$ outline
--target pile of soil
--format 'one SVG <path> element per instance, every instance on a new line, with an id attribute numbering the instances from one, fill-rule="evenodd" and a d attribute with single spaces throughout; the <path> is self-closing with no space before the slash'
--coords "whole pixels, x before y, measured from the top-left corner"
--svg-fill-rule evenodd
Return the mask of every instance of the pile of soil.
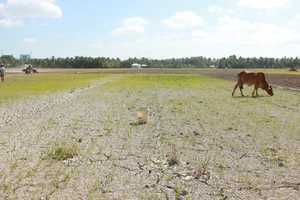
<path id="1" fill-rule="evenodd" d="M 299 71 L 295 68 L 292 68 L 288 71 Z"/>

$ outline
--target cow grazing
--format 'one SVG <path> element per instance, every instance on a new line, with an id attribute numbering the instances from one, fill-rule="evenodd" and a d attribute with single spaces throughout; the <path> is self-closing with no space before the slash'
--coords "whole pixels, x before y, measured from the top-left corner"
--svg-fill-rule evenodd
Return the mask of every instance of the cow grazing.
<path id="1" fill-rule="evenodd" d="M 258 96 L 258 91 L 257 93 L 258 88 L 260 88 L 266 91 L 269 95 L 273 96 L 274 95 L 273 92 L 271 85 L 270 87 L 269 85 L 265 79 L 265 77 L 264 73 L 260 72 L 255 72 L 243 71 L 237 74 L 238 79 L 237 84 L 236 84 L 232 93 L 232 97 L 233 96 L 236 89 L 239 85 L 240 91 L 242 96 L 244 96 L 242 91 L 243 87 L 243 84 L 248 84 L 246 85 L 250 86 L 254 85 L 254 89 L 252 93 L 252 97 L 254 94 L 254 92 L 256 92 L 256 96 Z"/>

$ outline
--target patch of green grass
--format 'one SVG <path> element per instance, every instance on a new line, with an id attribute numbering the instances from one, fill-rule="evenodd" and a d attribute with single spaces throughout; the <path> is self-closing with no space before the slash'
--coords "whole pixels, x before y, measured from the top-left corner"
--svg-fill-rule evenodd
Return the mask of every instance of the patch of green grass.
<path id="1" fill-rule="evenodd" d="M 47 75 L 23 76 L 16 76 L 7 78 L 5 83 L 1 85 L 0 90 L 1 88 L 0 98 L 2 103 L 9 101 L 13 101 L 21 99 L 28 97 L 33 96 L 43 95 L 51 92 L 55 92 L 69 89 L 71 93 L 76 88 L 87 86 L 96 81 L 102 78 L 108 77 L 113 75 L 86 74 L 45 74 Z"/>
<path id="2" fill-rule="evenodd" d="M 75 144 L 71 146 L 66 145 L 68 144 L 64 144 L 60 145 L 56 144 L 55 145 L 50 151 L 49 155 L 50 155 L 52 159 L 57 160 L 66 160 L 72 158 L 78 154 L 79 150 L 79 146 Z"/>
<path id="3" fill-rule="evenodd" d="M 124 79 L 117 80 L 109 84 L 113 86 L 123 86 L 124 91 L 137 91 L 142 93 L 144 90 L 153 89 L 159 89 L 163 88 L 168 89 L 172 89 L 195 88 L 201 86 L 206 86 L 212 83 L 222 82 L 222 80 L 217 78 L 209 77 L 197 74 L 143 74 L 141 75 L 126 75 Z"/>

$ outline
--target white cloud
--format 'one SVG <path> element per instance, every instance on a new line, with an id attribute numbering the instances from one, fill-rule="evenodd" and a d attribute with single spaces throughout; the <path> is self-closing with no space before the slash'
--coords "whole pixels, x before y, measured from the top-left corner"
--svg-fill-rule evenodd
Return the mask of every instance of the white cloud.
<path id="1" fill-rule="evenodd" d="M 144 32 L 145 31 L 145 27 L 143 26 L 138 25 L 134 26 L 127 26 L 115 29 L 110 33 L 114 34 L 139 34 Z"/>
<path id="2" fill-rule="evenodd" d="M 122 20 L 122 24 L 125 26 L 129 26 L 144 25 L 148 25 L 148 22 L 144 19 L 140 17 L 134 17 L 132 18 L 127 18 Z"/>
<path id="3" fill-rule="evenodd" d="M 17 27 L 22 26 L 23 22 L 22 24 L 22 21 L 18 20 L 13 20 L 3 19 L 1 20 L 0 21 L 0 26 L 5 27 Z"/>
<path id="4" fill-rule="evenodd" d="M 112 46 L 108 45 L 102 53 L 105 53 L 109 51 L 113 53 L 117 49 L 125 58 L 134 56 L 139 57 L 168 58 L 176 57 L 195 56 L 199 55 L 215 57 L 220 57 L 232 55 L 232 54 L 244 56 L 271 56 L 276 57 L 281 55 L 293 55 L 297 54 L 290 49 L 299 49 L 300 34 L 292 30 L 271 24 L 265 23 L 254 23 L 236 18 L 226 16 L 219 19 L 219 21 L 215 29 L 204 30 L 196 30 L 191 33 L 193 37 L 189 38 L 182 32 L 178 33 L 178 32 L 163 34 L 159 33 L 155 36 L 153 38 L 148 35 L 146 40 L 137 40 L 133 42 L 125 42 L 121 44 L 117 44 Z M 293 53 L 288 54 L 277 49 L 285 48 L 294 44 L 294 46 L 287 50 Z"/>
<path id="5" fill-rule="evenodd" d="M 290 20 L 288 21 L 288 25 L 293 26 L 299 25 L 300 23 L 300 13 L 298 14 Z"/>
<path id="6" fill-rule="evenodd" d="M 192 36 L 197 37 L 206 37 L 211 35 L 212 34 L 199 30 L 195 31 L 193 31 L 192 34 Z"/>
<path id="7" fill-rule="evenodd" d="M 227 47 L 237 52 L 235 54 L 239 52 L 239 50 L 247 47 L 251 47 L 251 50 L 257 48 L 257 52 L 262 48 L 272 50 L 272 47 L 278 45 L 286 45 L 290 43 L 294 43 L 300 40 L 300 35 L 296 32 L 289 29 L 279 27 L 271 24 L 261 23 L 250 23 L 250 22 L 232 18 L 228 16 L 219 19 L 219 23 L 215 31 L 207 32 L 200 30 L 192 32 L 192 36 L 194 36 L 194 38 L 182 41 L 180 46 L 185 47 L 196 48 L 196 46 L 203 46 L 210 47 L 214 46 L 220 48 Z M 264 54 L 261 50 L 260 52 Z"/>
<path id="8" fill-rule="evenodd" d="M 215 12 L 220 13 L 224 11 L 224 9 L 220 7 L 216 6 L 210 6 L 209 8 L 209 12 Z"/>
<path id="9" fill-rule="evenodd" d="M 188 11 L 186 12 L 179 12 L 174 15 L 168 19 L 166 19 L 162 20 L 161 24 L 164 26 L 171 28 L 180 28 L 195 27 L 200 25 L 204 23 L 204 22 L 201 17 L 196 15 L 195 13 Z"/>
<path id="10" fill-rule="evenodd" d="M 291 30 L 264 23 L 251 23 L 237 19 L 232 19 L 228 17 L 220 19 L 217 29 L 215 31 L 207 32 L 200 30 L 192 32 L 193 38 L 189 39 L 162 41 L 159 44 L 161 48 L 167 50 L 163 52 L 168 52 L 168 55 L 174 57 L 176 54 L 176 50 L 180 49 L 184 49 L 184 51 L 180 53 L 180 57 L 197 55 L 212 56 L 212 57 L 227 56 L 234 54 L 244 56 L 271 56 L 286 55 L 286 52 L 278 51 L 278 49 L 286 47 L 291 44 L 296 46 L 292 48 L 295 50 L 297 46 L 297 40 L 299 43 L 300 35 Z M 291 55 L 295 55 L 294 51 Z M 164 56 L 168 56 L 165 53 Z"/>
<path id="11" fill-rule="evenodd" d="M 238 5 L 242 6 L 255 8 L 260 9 L 269 8 L 273 8 L 283 6 L 288 4 L 290 0 L 240 0 L 238 3 Z"/>
<path id="12" fill-rule="evenodd" d="M 210 6 L 209 8 L 209 12 L 214 13 L 219 13 L 223 14 L 224 13 L 229 14 L 235 12 L 232 10 L 230 10 L 222 8 L 218 6 Z"/>
<path id="13" fill-rule="evenodd" d="M 32 20 L 29 22 L 34 25 L 41 26 L 48 26 L 48 24 L 44 23 L 40 23 L 36 21 Z"/>
<path id="14" fill-rule="evenodd" d="M 159 35 L 155 36 L 156 41 L 157 40 L 163 41 L 170 40 L 179 39 L 182 37 L 180 35 L 176 34 L 168 34 L 166 35 Z"/>
<path id="15" fill-rule="evenodd" d="M 54 4 L 55 0 L 6 0 L 8 1 L 4 4 L 0 4 L 0 15 L 1 15 L 8 18 L 24 18 L 22 17 L 36 18 L 40 17 L 59 18 L 62 16 L 62 12 L 59 6 L 58 6 Z"/>
<path id="16" fill-rule="evenodd" d="M 272 44 L 285 43 L 295 39 L 298 36 L 294 32 L 288 29 L 281 28 L 271 24 L 261 23 L 249 23 L 249 22 L 237 19 L 233 19 L 227 16 L 219 19 L 220 26 L 218 28 L 216 33 L 218 36 L 220 42 L 234 44 L 255 44 L 259 45 L 266 44 Z"/>
<path id="17" fill-rule="evenodd" d="M 144 19 L 140 17 L 134 17 L 132 18 L 127 18 L 122 20 L 122 24 L 123 26 L 119 28 L 117 28 L 111 31 L 112 34 L 137 34 L 144 33 L 145 29 L 145 26 L 148 25 L 148 22 Z"/>
<path id="18" fill-rule="evenodd" d="M 37 42 L 36 39 L 32 38 L 28 38 L 28 37 L 24 39 L 24 42 L 27 43 L 36 43 Z"/>

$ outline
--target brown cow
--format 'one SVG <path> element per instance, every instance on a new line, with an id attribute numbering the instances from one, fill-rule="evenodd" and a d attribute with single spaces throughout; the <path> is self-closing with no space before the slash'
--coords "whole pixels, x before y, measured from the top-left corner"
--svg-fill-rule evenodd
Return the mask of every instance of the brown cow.
<path id="1" fill-rule="evenodd" d="M 232 97 L 233 96 L 236 89 L 239 85 L 240 91 L 242 96 L 244 96 L 242 91 L 243 87 L 243 84 L 247 84 L 249 86 L 254 85 L 254 89 L 252 93 L 252 97 L 253 96 L 255 91 L 256 91 L 256 96 L 258 96 L 257 90 L 260 88 L 266 91 L 269 95 L 273 96 L 274 95 L 273 92 L 271 85 L 270 87 L 269 85 L 265 79 L 265 77 L 264 73 L 260 72 L 253 72 L 247 71 L 243 71 L 237 74 L 238 79 L 237 84 L 236 84 L 232 93 Z"/>

